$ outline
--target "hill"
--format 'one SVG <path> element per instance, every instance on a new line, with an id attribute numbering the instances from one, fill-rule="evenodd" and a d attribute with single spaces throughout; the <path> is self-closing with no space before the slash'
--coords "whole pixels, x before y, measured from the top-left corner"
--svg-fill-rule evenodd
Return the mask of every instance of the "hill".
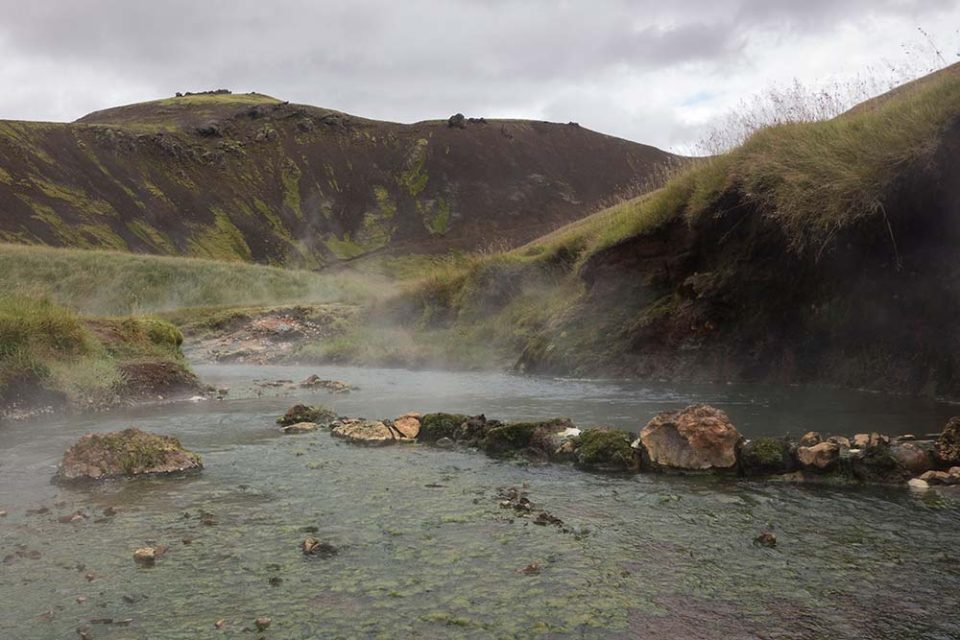
<path id="1" fill-rule="evenodd" d="M 425 253 L 521 243 L 623 197 L 633 196 L 649 186 L 662 164 L 675 158 L 658 149 L 595 133 L 575 125 L 528 121 L 469 119 L 401 124 L 373 121 L 330 110 L 287 103 L 265 95 L 208 92 L 98 111 L 69 124 L 0 121 L 0 241 L 246 261 L 312 268 L 380 251 Z"/>
<path id="2" fill-rule="evenodd" d="M 450 344 L 483 346 L 498 357 L 513 354 L 518 370 L 545 373 L 632 376 L 708 381 L 750 381 L 833 384 L 960 398 L 960 334 L 954 328 L 960 309 L 960 174 L 955 160 L 960 152 L 960 74 L 955 66 L 828 121 L 782 125 L 759 130 L 742 147 L 690 167 L 657 191 L 590 216 L 517 249 L 460 264 L 417 285 L 394 303 L 391 313 L 413 330 L 449 339 Z"/>

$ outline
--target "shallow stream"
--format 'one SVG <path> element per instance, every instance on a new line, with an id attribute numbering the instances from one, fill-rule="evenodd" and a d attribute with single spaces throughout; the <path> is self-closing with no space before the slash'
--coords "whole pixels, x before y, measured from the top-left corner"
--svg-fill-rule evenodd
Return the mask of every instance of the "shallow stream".
<path id="1" fill-rule="evenodd" d="M 508 375 L 317 367 L 198 366 L 200 377 L 231 390 L 227 400 L 160 405 L 119 412 L 0 425 L 0 533 L 0 628 L 0 638 L 78 638 L 78 627 L 94 638 L 527 638 L 960 639 L 960 495 L 941 490 L 918 495 L 903 488 L 833 488 L 700 477 L 593 475 L 565 467 L 492 460 L 477 452 L 405 446 L 372 449 L 349 445 L 322 432 L 284 437 L 272 421 L 295 401 L 325 402 L 344 415 L 386 418 L 411 410 L 475 413 L 508 420 L 566 415 L 582 426 L 601 424 L 637 430 L 656 412 L 702 400 L 724 409 L 744 435 L 876 431 L 919 434 L 937 431 L 959 407 L 871 394 L 748 387 L 703 387 L 523 378 Z M 85 432 L 118 430 L 133 425 L 174 436 L 205 458 L 202 475 L 63 488 L 49 482 L 63 451 Z M 497 487 L 524 484 L 533 503 L 565 521 L 565 529 L 539 525 L 498 506 Z M 302 379 L 312 372 L 360 386 L 351 395 L 258 386 L 252 380 Z M 331 558 L 305 558 L 297 546 L 308 534 L 334 544 L 340 552 Z M 136 566 L 132 550 L 153 542 L 171 547 L 152 569 Z M 756 534 L 775 531 L 779 543 L 773 549 L 753 545 Z M 93 517 L 73 523 L 57 521 L 80 508 Z M 273 620 L 264 633 L 247 632 L 261 615 Z M 541 568 L 532 576 L 519 571 L 533 562 Z"/>

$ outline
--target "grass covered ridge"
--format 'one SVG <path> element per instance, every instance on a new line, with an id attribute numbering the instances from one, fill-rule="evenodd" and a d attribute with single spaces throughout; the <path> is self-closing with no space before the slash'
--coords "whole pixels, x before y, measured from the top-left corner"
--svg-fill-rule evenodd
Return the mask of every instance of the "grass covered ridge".
<path id="1" fill-rule="evenodd" d="M 708 363 L 695 360 L 702 346 L 725 330 L 742 332 L 723 349 L 755 349 L 758 361 L 775 356 L 775 366 L 796 367 L 793 340 L 777 330 L 788 321 L 822 336 L 820 344 L 857 339 L 854 318 L 865 313 L 875 319 L 876 338 L 894 335 L 903 345 L 904 359 L 923 335 L 893 328 L 882 322 L 911 308 L 892 310 L 883 305 L 881 280 L 889 278 L 907 293 L 918 289 L 900 265 L 902 253 L 916 271 L 937 268 L 917 239 L 930 203 L 919 204 L 911 190 L 945 172 L 944 148 L 955 139 L 960 121 L 960 76 L 953 68 L 830 120 L 784 124 L 762 128 L 733 151 L 684 166 L 661 189 L 621 203 L 559 229 L 517 249 L 494 255 L 463 256 L 411 283 L 393 308 L 396 317 L 423 334 L 456 335 L 457 349 L 465 353 L 470 345 L 519 358 L 519 365 L 552 362 L 553 372 L 672 375 L 686 358 L 704 370 L 721 369 L 728 352 L 716 353 Z M 868 346 L 838 342 L 836 376 L 842 384 L 866 384 Z M 850 289 L 836 283 L 856 276 L 856 269 L 878 282 Z M 891 362 L 879 377 L 904 377 L 911 364 Z M 809 289 L 797 290 L 794 268 L 803 268 Z M 668 370 L 645 352 L 646 344 L 661 351 Z M 618 292 L 609 299 L 598 300 L 594 285 Z M 856 306 L 842 303 L 852 290 L 864 298 Z M 823 272 L 828 258 L 843 277 Z M 639 360 L 619 368 L 631 350 Z M 818 362 L 802 375 L 817 375 Z M 597 276 L 596 264 L 608 269 Z M 935 233 L 922 236 L 928 244 Z"/>
<path id="2" fill-rule="evenodd" d="M 341 300 L 351 302 L 368 302 L 388 289 L 383 280 L 370 276 L 350 273 L 318 274 L 313 272 L 191 258 L 176 258 L 94 250 L 64 249 L 35 246 L 0 244 L 0 298 L 18 294 L 46 298 L 88 314 L 103 315 L 120 315 L 157 312 L 187 307 L 209 307 L 223 305 L 258 305 L 310 301 Z"/>
<path id="3" fill-rule="evenodd" d="M 183 338 L 178 329 L 167 322 L 150 318 L 85 319 L 66 307 L 41 299 L 18 295 L 0 296 L 0 410 L 17 406 L 27 408 L 37 405 L 70 405 L 80 408 L 97 408 L 114 405 L 128 396 L 189 389 L 197 386 L 196 379 L 188 370 L 180 352 Z"/>

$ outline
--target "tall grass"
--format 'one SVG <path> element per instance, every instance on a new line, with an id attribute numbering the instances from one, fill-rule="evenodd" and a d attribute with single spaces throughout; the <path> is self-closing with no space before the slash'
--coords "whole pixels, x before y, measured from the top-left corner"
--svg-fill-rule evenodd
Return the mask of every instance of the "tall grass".
<path id="1" fill-rule="evenodd" d="M 254 265 L 221 262 L 210 260 L 139 255 L 107 251 L 51 248 L 47 247 L 0 244 L 0 299 L 16 294 L 48 298 L 84 313 L 96 315 L 127 315 L 198 306 L 277 304 L 281 303 L 330 301 L 365 302 L 374 299 L 390 287 L 380 278 L 348 272 L 325 274 Z"/>

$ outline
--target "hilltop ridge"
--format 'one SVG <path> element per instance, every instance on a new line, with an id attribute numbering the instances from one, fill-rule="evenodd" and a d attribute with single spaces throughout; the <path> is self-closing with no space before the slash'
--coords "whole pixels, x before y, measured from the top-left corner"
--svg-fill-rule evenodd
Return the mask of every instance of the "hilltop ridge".
<path id="1" fill-rule="evenodd" d="M 68 124 L 0 121 L 0 241 L 202 257 L 314 268 L 378 251 L 432 252 L 521 243 L 615 201 L 644 191 L 672 155 L 658 149 L 596 133 L 574 124 L 469 118 L 403 124 L 375 121 L 332 110 L 293 104 L 266 95 L 213 92 L 180 96 L 97 111 Z"/>

